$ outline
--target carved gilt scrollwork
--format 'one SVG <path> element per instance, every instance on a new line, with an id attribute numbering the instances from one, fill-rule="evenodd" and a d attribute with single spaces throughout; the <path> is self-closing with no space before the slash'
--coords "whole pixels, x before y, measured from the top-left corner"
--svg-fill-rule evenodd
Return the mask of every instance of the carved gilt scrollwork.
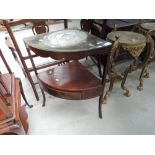
<path id="1" fill-rule="evenodd" d="M 144 43 L 145 44 L 141 44 L 136 46 L 122 45 L 123 49 L 128 51 L 135 59 L 138 59 L 139 56 L 142 52 L 143 51 L 146 44 Z"/>
<path id="2" fill-rule="evenodd" d="M 144 38 L 142 41 L 137 44 L 126 44 L 122 42 L 122 43 L 119 42 L 119 38 L 118 36 L 116 40 L 113 44 L 110 60 L 110 65 L 111 63 L 109 70 L 109 74 L 110 84 L 109 88 L 104 97 L 104 102 L 106 101 L 108 96 L 111 94 L 115 80 L 119 77 L 121 77 L 122 78 L 121 87 L 125 92 L 124 93 L 125 96 L 130 96 L 130 92 L 126 85 L 125 84 L 127 78 L 129 73 L 138 69 L 139 68 L 141 68 L 142 69 L 141 74 L 139 78 L 140 83 L 138 87 L 139 90 L 142 90 L 143 88 L 143 81 L 144 76 L 148 76 L 148 66 L 147 68 L 148 61 L 150 57 L 150 54 L 152 50 L 152 40 L 150 37 L 150 35 L 147 35 L 146 37 L 146 41 Z M 130 53 L 134 59 L 132 63 L 126 68 L 122 76 L 118 74 L 116 70 L 115 69 L 116 66 L 115 61 L 120 50 L 120 48 L 122 48 Z M 144 61 L 140 61 L 139 58 L 140 54 L 142 53 L 145 48 L 146 46 L 147 51 L 147 55 Z"/>
<path id="3" fill-rule="evenodd" d="M 106 103 L 106 101 L 109 95 L 111 94 L 115 80 L 116 79 L 121 78 L 121 79 L 123 78 L 119 75 L 118 74 L 116 70 L 115 69 L 116 64 L 115 66 L 115 60 L 118 54 L 120 46 L 118 39 L 117 37 L 116 40 L 113 44 L 111 51 L 110 60 L 110 64 L 108 70 L 108 74 L 110 82 L 110 85 L 108 90 L 102 100 L 102 103 Z"/>

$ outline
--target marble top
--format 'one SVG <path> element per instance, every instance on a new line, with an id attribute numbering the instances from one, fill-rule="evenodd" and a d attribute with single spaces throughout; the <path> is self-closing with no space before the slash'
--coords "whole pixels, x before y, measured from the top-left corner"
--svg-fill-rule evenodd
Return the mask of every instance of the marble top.
<path id="1" fill-rule="evenodd" d="M 146 40 L 145 36 L 141 34 L 129 31 L 112 31 L 114 32 L 110 32 L 107 36 L 107 40 L 108 39 L 111 41 L 115 41 L 118 36 L 119 39 L 119 43 L 128 45 L 132 45 L 145 44 Z"/>
<path id="2" fill-rule="evenodd" d="M 100 48 L 103 48 L 107 46 L 111 46 L 111 43 L 107 41 L 101 39 L 84 31 L 76 29 L 66 29 L 64 30 L 63 30 L 52 32 L 42 34 L 30 37 L 24 38 L 24 43 L 25 41 L 26 45 L 31 47 L 46 51 L 63 52 L 74 52 L 87 51 Z"/>
<path id="3" fill-rule="evenodd" d="M 151 22 L 149 23 L 145 23 L 141 24 L 141 27 L 147 30 L 155 30 L 155 22 Z"/>

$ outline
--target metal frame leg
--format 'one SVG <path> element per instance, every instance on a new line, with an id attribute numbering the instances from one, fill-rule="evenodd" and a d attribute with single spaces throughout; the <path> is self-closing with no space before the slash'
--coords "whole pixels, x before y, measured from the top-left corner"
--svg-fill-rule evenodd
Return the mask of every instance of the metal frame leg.
<path id="1" fill-rule="evenodd" d="M 124 95 L 128 97 L 131 96 L 131 95 L 128 89 L 125 85 L 126 80 L 129 72 L 131 71 L 132 65 L 130 65 L 126 70 L 124 73 L 124 75 L 121 85 L 121 87 L 124 91 L 125 89 Z"/>
<path id="2" fill-rule="evenodd" d="M 107 103 L 106 102 L 108 98 L 112 92 L 113 87 L 115 79 L 113 77 L 110 81 L 110 83 L 109 88 L 104 97 L 103 102 L 103 103 Z"/>
<path id="3" fill-rule="evenodd" d="M 139 79 L 140 83 L 139 82 L 139 86 L 137 86 L 137 90 L 142 91 L 143 90 L 143 86 L 144 78 L 147 68 L 147 66 L 144 66 L 142 69 Z"/>
<path id="4" fill-rule="evenodd" d="M 30 105 L 27 100 L 25 96 L 25 95 L 22 84 L 21 80 L 18 78 L 17 78 L 19 81 L 20 88 L 22 96 L 26 104 L 30 109 L 31 107 L 32 109 L 33 105 Z"/>
<path id="5" fill-rule="evenodd" d="M 102 103 L 103 97 L 103 96 L 102 94 L 99 98 L 99 104 L 98 108 L 99 114 L 99 118 L 102 119 L 102 105 L 103 101 Z"/>
<path id="6" fill-rule="evenodd" d="M 42 107 L 45 107 L 46 99 L 46 97 L 43 89 L 40 87 L 43 98 L 43 102 Z"/>

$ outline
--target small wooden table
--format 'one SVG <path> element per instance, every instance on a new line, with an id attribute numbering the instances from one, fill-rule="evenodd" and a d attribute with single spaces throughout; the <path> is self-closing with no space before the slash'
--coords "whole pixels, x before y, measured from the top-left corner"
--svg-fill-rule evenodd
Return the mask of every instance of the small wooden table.
<path id="1" fill-rule="evenodd" d="M 105 85 L 105 81 L 107 73 L 108 64 L 111 51 L 111 43 L 107 41 L 103 40 L 84 31 L 79 30 L 75 29 L 67 29 L 59 31 L 47 33 L 30 37 L 24 39 L 25 44 L 34 52 L 38 55 L 42 57 L 50 57 L 57 60 L 63 59 L 73 61 L 66 64 L 59 66 L 44 72 L 38 73 L 38 79 L 42 89 L 55 96 L 66 99 L 74 99 L 76 100 L 87 99 L 95 97 L 100 96 L 99 103 L 99 117 L 102 118 L 101 107 L 104 90 Z M 102 80 L 97 77 L 90 72 L 85 66 L 78 62 L 79 59 L 92 55 L 96 55 L 96 54 L 104 56 L 105 58 Z M 43 106 L 46 105 L 44 101 Z"/>
<path id="2" fill-rule="evenodd" d="M 107 35 L 107 40 L 108 40 L 114 43 L 113 47 L 110 61 L 111 65 L 111 68 L 109 69 L 110 85 L 109 89 L 106 94 L 104 98 L 106 100 L 108 96 L 112 91 L 113 85 L 116 78 L 121 78 L 122 80 L 121 86 L 124 91 L 125 89 L 125 91 L 124 95 L 129 96 L 130 96 L 130 93 L 128 89 L 125 85 L 125 82 L 127 78 L 128 73 L 135 70 L 138 66 L 137 61 L 144 48 L 146 44 L 146 39 L 144 35 L 133 32 L 127 31 L 113 31 Z M 119 52 L 120 48 L 127 51 L 132 56 L 134 60 L 133 63 L 128 66 L 122 75 L 117 74 L 116 70 L 115 69 L 115 60 Z M 140 86 L 138 87 L 142 87 L 142 80 L 140 77 Z M 141 65 L 143 66 L 142 63 Z M 123 74 L 123 78 L 122 76 Z"/>

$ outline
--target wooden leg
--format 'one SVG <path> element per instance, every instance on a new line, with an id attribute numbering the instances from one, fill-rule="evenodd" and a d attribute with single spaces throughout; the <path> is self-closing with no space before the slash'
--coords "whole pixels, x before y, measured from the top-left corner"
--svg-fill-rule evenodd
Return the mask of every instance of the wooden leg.
<path id="1" fill-rule="evenodd" d="M 25 78 L 27 78 L 26 72 L 22 69 L 23 75 L 24 73 Z"/>
<path id="2" fill-rule="evenodd" d="M 101 64 L 101 56 L 98 56 L 98 62 L 97 66 L 98 64 L 99 76 L 102 77 Z"/>

